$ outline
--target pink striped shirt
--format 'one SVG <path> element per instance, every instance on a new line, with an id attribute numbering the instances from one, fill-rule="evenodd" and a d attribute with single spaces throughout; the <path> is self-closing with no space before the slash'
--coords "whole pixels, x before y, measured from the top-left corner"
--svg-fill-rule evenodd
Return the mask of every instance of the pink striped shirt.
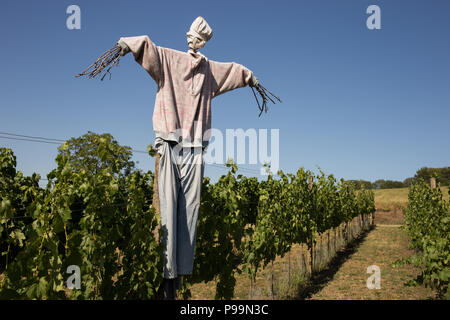
<path id="1" fill-rule="evenodd" d="M 158 85 L 153 114 L 153 126 L 156 136 L 165 140 L 176 141 L 187 147 L 207 146 L 210 136 L 209 130 L 211 126 L 211 99 L 228 91 L 248 85 L 252 74 L 250 70 L 243 66 L 234 62 L 225 63 L 209 60 L 199 53 L 178 51 L 173 49 L 157 46 L 146 36 L 120 38 L 131 50 L 135 59 L 150 75 Z"/>

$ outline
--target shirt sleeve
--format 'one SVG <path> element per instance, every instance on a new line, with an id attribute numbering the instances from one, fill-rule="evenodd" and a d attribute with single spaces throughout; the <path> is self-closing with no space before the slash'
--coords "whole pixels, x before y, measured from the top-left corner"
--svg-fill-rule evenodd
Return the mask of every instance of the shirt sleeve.
<path id="1" fill-rule="evenodd" d="M 152 42 L 148 36 L 137 36 L 133 37 L 122 37 L 120 38 L 130 49 L 133 54 L 136 61 L 138 63 L 144 68 L 157 83 L 159 87 L 162 77 L 162 70 L 159 53 L 158 47 Z"/>
<path id="2" fill-rule="evenodd" d="M 212 97 L 215 97 L 219 95 L 228 91 L 248 85 L 251 78 L 252 72 L 247 68 L 242 65 L 238 64 L 234 62 L 228 63 L 218 62 L 209 60 L 210 68 L 213 78 Z"/>

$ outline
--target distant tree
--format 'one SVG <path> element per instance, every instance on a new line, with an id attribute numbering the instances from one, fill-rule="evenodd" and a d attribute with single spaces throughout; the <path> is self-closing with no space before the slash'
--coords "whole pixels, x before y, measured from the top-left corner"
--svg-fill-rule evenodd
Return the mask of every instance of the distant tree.
<path id="1" fill-rule="evenodd" d="M 373 189 L 373 186 L 371 182 L 370 181 L 360 180 L 361 186 L 362 187 L 365 189 Z"/>
<path id="2" fill-rule="evenodd" d="M 406 178 L 403 182 L 404 186 L 406 187 L 410 187 L 415 180 L 413 177 L 408 177 L 410 178 Z"/>
<path id="3" fill-rule="evenodd" d="M 373 183 L 374 189 L 381 189 L 385 182 L 385 180 L 381 179 L 379 179 L 374 182 Z"/>
<path id="4" fill-rule="evenodd" d="M 397 181 L 380 179 L 378 180 L 376 180 L 373 184 L 375 189 L 386 189 L 397 188 L 401 188 L 405 187 L 405 185 L 404 183 L 400 181 Z"/>
<path id="5" fill-rule="evenodd" d="M 125 175 L 129 175 L 134 170 L 135 164 L 131 161 L 132 153 L 131 148 L 127 146 L 122 146 L 115 140 L 111 134 L 107 133 L 101 135 L 89 131 L 81 137 L 68 139 L 62 146 L 57 149 L 60 156 L 69 156 L 69 162 L 74 170 L 84 170 L 88 173 L 95 174 L 99 172 L 103 169 L 108 169 L 112 174 L 122 171 Z"/>
<path id="6" fill-rule="evenodd" d="M 423 167 L 417 171 L 414 177 L 414 178 L 419 179 L 423 179 L 428 182 L 431 177 L 435 177 L 437 182 L 441 184 L 442 185 L 446 185 L 450 183 L 450 167 L 434 168 Z"/>
<path id="7" fill-rule="evenodd" d="M 409 177 L 402 181 L 398 181 L 390 180 L 379 179 L 372 183 L 373 182 L 362 180 L 345 180 L 352 184 L 354 188 L 358 190 L 362 188 L 367 189 L 383 189 L 402 188 L 411 186 L 412 183 L 420 179 L 427 181 L 429 181 L 431 177 L 435 177 L 437 182 L 441 184 L 441 186 L 450 185 L 450 167 L 434 168 L 423 167 L 417 171 L 414 177 Z"/>
<path id="8" fill-rule="evenodd" d="M 356 190 L 365 189 L 373 189 L 373 186 L 371 182 L 370 181 L 362 180 L 346 180 L 347 182 L 352 184 Z"/>

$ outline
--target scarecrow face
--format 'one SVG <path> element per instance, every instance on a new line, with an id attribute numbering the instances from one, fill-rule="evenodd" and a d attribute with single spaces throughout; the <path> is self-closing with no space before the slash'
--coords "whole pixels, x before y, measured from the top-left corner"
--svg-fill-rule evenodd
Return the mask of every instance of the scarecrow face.
<path id="1" fill-rule="evenodd" d="M 195 51 L 205 46 L 205 41 L 202 39 L 194 35 L 193 33 L 189 32 L 187 34 L 187 41 L 189 48 Z"/>

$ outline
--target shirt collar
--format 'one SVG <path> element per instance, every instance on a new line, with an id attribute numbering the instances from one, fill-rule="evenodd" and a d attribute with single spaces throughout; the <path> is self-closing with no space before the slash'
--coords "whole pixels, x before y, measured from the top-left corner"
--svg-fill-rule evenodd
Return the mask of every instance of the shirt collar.
<path id="1" fill-rule="evenodd" d="M 187 52 L 195 57 L 201 56 L 199 57 L 206 59 L 204 60 L 208 61 L 208 58 L 201 53 L 202 52 L 196 51 L 196 53 L 193 49 L 189 49 Z"/>

